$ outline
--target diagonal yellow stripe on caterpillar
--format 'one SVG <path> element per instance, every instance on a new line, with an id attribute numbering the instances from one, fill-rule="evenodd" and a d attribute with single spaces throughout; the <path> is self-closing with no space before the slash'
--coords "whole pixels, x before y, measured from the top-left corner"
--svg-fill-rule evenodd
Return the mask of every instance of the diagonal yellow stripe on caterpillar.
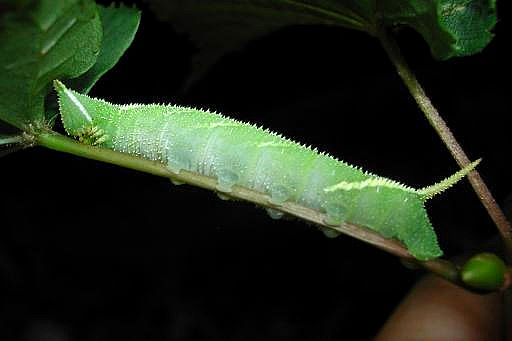
<path id="1" fill-rule="evenodd" d="M 437 183 L 417 190 L 413 188 L 404 185 L 398 182 L 385 178 L 371 178 L 363 181 L 351 182 L 343 181 L 331 186 L 324 188 L 324 192 L 332 192 L 340 190 L 350 191 L 351 190 L 359 190 L 370 187 L 377 187 L 400 188 L 407 191 L 419 194 L 424 201 L 430 199 L 436 195 L 441 193 L 458 182 L 476 167 L 483 159 L 479 158 L 454 174 Z"/>
<path id="2" fill-rule="evenodd" d="M 385 187 L 396 188 L 398 187 L 404 190 L 412 192 L 416 192 L 416 190 L 410 187 L 404 185 L 392 180 L 385 178 L 371 178 L 363 181 L 353 182 L 349 182 L 343 181 L 330 187 L 324 188 L 324 192 L 333 192 L 339 190 L 343 190 L 347 191 L 354 190 L 359 190 L 370 187 L 379 187 L 383 186 Z"/>

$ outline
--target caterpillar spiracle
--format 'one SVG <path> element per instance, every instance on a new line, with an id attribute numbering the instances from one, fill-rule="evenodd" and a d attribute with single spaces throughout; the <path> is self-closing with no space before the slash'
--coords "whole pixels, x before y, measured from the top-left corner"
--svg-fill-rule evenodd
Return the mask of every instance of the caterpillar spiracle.
<path id="1" fill-rule="evenodd" d="M 346 222 L 364 226 L 388 238 L 394 238 L 404 243 L 411 255 L 420 260 L 428 260 L 441 256 L 442 252 L 424 206 L 425 201 L 457 182 L 478 164 L 478 160 L 446 179 L 434 185 L 419 189 L 412 188 L 395 181 L 366 172 L 328 155 L 297 143 L 267 130 L 214 113 L 185 107 L 166 105 L 116 105 L 75 92 L 56 80 L 53 84 L 58 92 L 60 113 L 66 132 L 83 142 L 161 162 L 172 172 L 178 173 L 182 170 L 194 172 L 217 179 L 217 188 L 219 192 L 229 193 L 233 185 L 240 185 L 269 195 L 272 204 L 277 205 L 290 201 L 324 213 L 326 224 L 338 226 Z"/>

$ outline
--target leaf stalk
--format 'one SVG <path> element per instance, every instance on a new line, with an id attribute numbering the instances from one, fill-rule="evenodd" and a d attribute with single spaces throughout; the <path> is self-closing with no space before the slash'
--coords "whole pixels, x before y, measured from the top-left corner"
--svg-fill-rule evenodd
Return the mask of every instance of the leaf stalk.
<path id="1" fill-rule="evenodd" d="M 431 125 L 439 136 L 461 168 L 467 167 L 471 162 L 439 113 L 430 100 L 413 72 L 408 65 L 400 50 L 399 46 L 395 40 L 386 29 L 382 28 L 377 32 L 377 36 L 404 83 Z M 512 233 L 510 224 L 477 171 L 473 170 L 467 176 L 475 192 L 497 227 L 505 246 L 508 263 L 512 260 Z"/>

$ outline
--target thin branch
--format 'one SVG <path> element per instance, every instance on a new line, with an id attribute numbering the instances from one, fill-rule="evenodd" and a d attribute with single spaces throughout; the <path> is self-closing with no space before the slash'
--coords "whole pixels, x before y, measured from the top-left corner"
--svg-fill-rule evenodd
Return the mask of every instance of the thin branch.
<path id="1" fill-rule="evenodd" d="M 11 136 L 6 136 L 0 135 L 0 145 L 13 144 L 19 143 L 23 142 L 23 139 L 21 135 Z"/>
<path id="2" fill-rule="evenodd" d="M 104 148 L 94 147 L 79 143 L 72 139 L 51 131 L 39 133 L 35 138 L 37 144 L 55 150 L 72 154 L 91 159 L 109 163 L 167 178 L 210 190 L 216 191 L 217 179 L 196 173 L 183 170 L 178 173 L 174 173 L 161 162 L 149 160 Z M 305 207 L 293 202 L 286 202 L 279 206 L 271 203 L 269 195 L 240 186 L 235 185 L 230 193 L 221 193 L 233 198 L 252 202 L 261 206 L 277 210 L 327 228 L 335 230 L 371 244 L 390 253 L 403 258 L 413 258 L 402 244 L 397 241 L 385 238 L 373 231 L 348 223 L 341 226 L 332 226 L 325 223 L 325 214 L 319 211 Z"/>
<path id="3" fill-rule="evenodd" d="M 416 263 L 422 267 L 454 283 L 461 285 L 457 268 L 453 263 L 440 259 L 421 262 L 412 257 L 405 247 L 397 241 L 385 238 L 375 232 L 353 224 L 347 223 L 337 227 L 330 226 L 325 223 L 325 214 L 316 210 L 311 209 L 292 202 L 287 202 L 280 206 L 272 205 L 268 195 L 240 186 L 234 186 L 229 196 L 234 198 L 252 202 L 261 206 L 274 209 L 327 228 L 333 229 L 363 241 L 394 255 L 405 259 L 409 262 Z M 51 131 L 43 131 L 34 137 L 36 144 L 55 150 L 136 170 L 171 179 L 203 188 L 215 191 L 217 179 L 186 171 L 175 173 L 171 172 L 163 163 L 148 160 L 108 149 L 90 146 L 79 143 L 72 139 Z"/>
<path id="4" fill-rule="evenodd" d="M 460 167 L 463 168 L 470 164 L 469 159 L 432 103 L 426 94 L 402 55 L 396 41 L 389 34 L 386 30 L 382 28 L 377 35 L 381 43 L 409 91 L 430 123 L 446 146 Z M 505 245 L 509 262 L 512 258 L 512 233 L 510 224 L 477 171 L 473 170 L 467 176 L 476 193 L 492 219 L 496 225 Z"/>

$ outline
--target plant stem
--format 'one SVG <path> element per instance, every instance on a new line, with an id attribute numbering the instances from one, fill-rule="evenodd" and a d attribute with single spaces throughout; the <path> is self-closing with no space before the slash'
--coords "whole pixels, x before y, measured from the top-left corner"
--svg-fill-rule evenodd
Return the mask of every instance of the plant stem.
<path id="1" fill-rule="evenodd" d="M 23 138 L 20 136 L 14 136 L 2 137 L 0 134 L 0 145 L 10 144 L 19 143 L 23 141 Z"/>
<path id="2" fill-rule="evenodd" d="M 383 27 L 377 35 L 381 43 L 409 91 L 428 120 L 450 152 L 460 167 L 463 168 L 471 162 L 457 141 L 445 122 L 431 102 L 401 53 L 397 43 Z M 496 225 L 505 245 L 507 257 L 509 261 L 512 259 L 512 233 L 510 224 L 477 171 L 473 170 L 467 176 L 475 192 Z"/>
<path id="3" fill-rule="evenodd" d="M 209 190 L 216 191 L 217 179 L 192 172 L 183 170 L 178 173 L 174 173 L 162 163 L 149 160 L 104 148 L 94 147 L 79 143 L 72 139 L 51 131 L 43 131 L 35 136 L 36 143 L 47 148 L 91 159 L 109 163 L 186 183 Z M 348 223 L 338 226 L 332 226 L 325 224 L 325 213 L 305 207 L 293 202 L 286 202 L 278 206 L 271 204 L 269 195 L 240 186 L 235 185 L 230 193 L 222 193 L 233 198 L 252 202 L 261 206 L 275 209 L 327 228 L 333 229 L 369 243 L 392 254 L 404 258 L 414 260 L 405 247 L 397 241 L 385 238 L 370 230 Z"/>
<path id="4" fill-rule="evenodd" d="M 325 214 L 292 202 L 286 202 L 280 206 L 276 206 L 270 203 L 270 196 L 241 186 L 233 186 L 233 190 L 228 195 L 233 198 L 252 202 L 264 207 L 272 208 L 324 227 L 333 229 L 373 245 L 387 252 L 405 259 L 411 262 L 418 263 L 424 268 L 450 281 L 460 285 L 457 268 L 453 263 L 440 259 L 421 262 L 413 258 L 402 244 L 397 241 L 385 238 L 373 231 L 348 223 L 335 227 L 325 224 Z M 34 138 L 37 144 L 55 150 L 136 170 L 194 185 L 203 188 L 215 191 L 217 179 L 186 171 L 181 171 L 177 173 L 173 173 L 162 163 L 145 159 L 103 148 L 94 147 L 79 143 L 72 139 L 51 131 L 46 130 L 37 134 Z"/>

